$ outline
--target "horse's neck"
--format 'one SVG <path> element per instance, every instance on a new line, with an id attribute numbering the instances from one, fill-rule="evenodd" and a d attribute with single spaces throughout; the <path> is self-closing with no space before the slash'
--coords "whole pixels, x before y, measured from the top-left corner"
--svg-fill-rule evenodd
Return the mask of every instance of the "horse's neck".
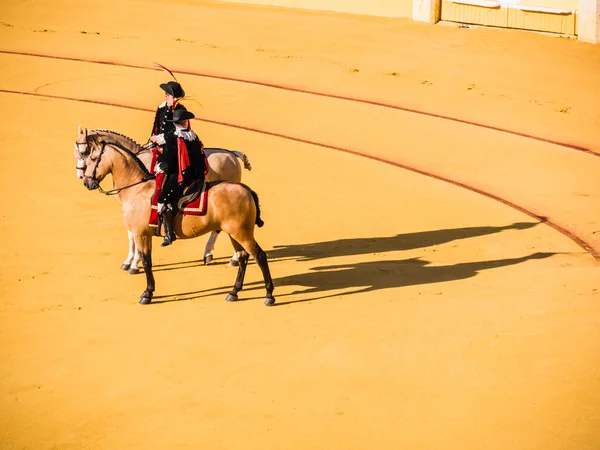
<path id="1" fill-rule="evenodd" d="M 136 154 L 136 155 L 148 170 L 150 170 L 153 157 L 152 152 L 152 151 L 147 149 L 143 149 L 143 150 L 137 153 Z"/>
<path id="2" fill-rule="evenodd" d="M 91 131 L 91 133 L 99 135 L 106 141 L 110 142 L 114 142 L 119 144 L 126 148 L 134 153 L 139 153 L 143 149 L 142 145 L 133 139 L 120 133 L 115 132 L 110 130 L 102 129 L 95 129 Z"/>
<path id="3" fill-rule="evenodd" d="M 129 197 L 139 195 L 141 190 L 146 190 L 148 185 L 152 181 L 140 182 L 148 177 L 148 172 L 143 170 L 132 155 L 113 145 L 107 144 L 107 148 L 110 149 L 109 157 L 111 162 L 113 182 L 116 189 L 126 188 L 119 193 L 119 196 L 123 201 Z"/>

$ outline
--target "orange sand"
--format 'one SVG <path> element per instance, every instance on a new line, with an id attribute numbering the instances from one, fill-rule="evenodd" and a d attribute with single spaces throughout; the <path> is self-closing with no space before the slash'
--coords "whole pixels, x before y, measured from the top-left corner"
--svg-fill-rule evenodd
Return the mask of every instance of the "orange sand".
<path id="1" fill-rule="evenodd" d="M 4 449 L 446 449 L 599 449 L 600 437 L 600 287 L 597 260 L 567 236 L 519 211 L 475 192 L 388 164 L 325 147 L 334 146 L 408 166 L 487 192 L 550 220 L 600 251 L 600 157 L 562 146 L 453 121 L 380 106 L 182 73 L 203 73 L 385 103 L 571 144 L 600 154 L 600 97 L 596 94 L 600 69 L 600 46 L 524 32 L 431 26 L 408 21 L 197 1 L 154 1 L 56 2 L 38 0 L 5 5 L 0 12 L 1 189 L 0 252 L 0 446 Z M 243 179 L 259 193 L 266 225 L 256 232 L 260 244 L 267 250 L 276 287 L 277 306 L 265 309 L 260 271 L 252 263 L 238 304 L 223 301 L 236 275 L 226 264 L 232 247 L 224 236 L 218 239 L 215 264 L 201 265 L 205 238 L 155 249 L 156 299 L 146 308 L 136 303 L 145 285 L 144 275 L 130 276 L 117 269 L 126 255 L 126 235 L 118 202 L 87 191 L 76 178 L 72 147 L 78 125 L 113 129 L 145 142 L 155 109 L 163 97 L 158 85 L 169 79 L 165 72 L 152 70 L 154 60 L 170 68 L 196 101 L 183 102 L 201 118 L 192 125 L 207 145 L 240 149 L 248 154 L 254 168 Z M 148 69 L 13 54 L 9 52 L 112 62 Z"/>

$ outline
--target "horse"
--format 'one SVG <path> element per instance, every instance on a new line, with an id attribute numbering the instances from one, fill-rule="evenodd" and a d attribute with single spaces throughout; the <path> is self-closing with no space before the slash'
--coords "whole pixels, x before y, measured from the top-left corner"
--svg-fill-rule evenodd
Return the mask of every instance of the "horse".
<path id="1" fill-rule="evenodd" d="M 151 199 L 156 187 L 155 178 L 136 154 L 137 146 L 129 141 L 118 142 L 101 133 L 94 133 L 85 135 L 85 142 L 77 142 L 80 153 L 87 155 L 80 169 L 83 173 L 83 184 L 89 190 L 103 191 L 100 187 L 100 183 L 108 174 L 112 174 L 114 186 L 113 190 L 122 204 L 125 224 L 128 230 L 132 234 L 136 247 L 140 253 L 146 278 L 146 287 L 139 300 L 140 304 L 151 304 L 155 289 L 155 281 L 152 270 L 152 237 L 156 235 L 149 223 L 151 211 Z M 233 287 L 226 297 L 226 301 L 236 301 L 243 286 L 246 269 L 249 257 L 253 257 L 262 272 L 266 290 L 265 305 L 270 306 L 275 303 L 274 288 L 266 254 L 259 245 L 254 237 L 255 226 L 263 226 L 258 196 L 251 188 L 243 184 L 226 181 L 215 181 L 207 184 L 208 188 L 207 208 L 205 215 L 188 215 L 178 214 L 174 219 L 173 227 L 178 239 L 191 239 L 216 230 L 221 230 L 229 235 L 234 248 L 239 255 L 239 264 L 237 276 Z"/>
<path id="2" fill-rule="evenodd" d="M 239 151 L 220 148 L 204 148 L 208 163 L 209 170 L 206 176 L 206 181 L 226 180 L 240 183 L 242 176 L 242 166 L 238 160 L 242 160 L 245 170 L 253 170 L 246 154 Z M 137 147 L 134 152 L 149 170 L 152 160 L 151 148 L 144 146 L 133 139 L 120 133 L 104 129 L 92 129 L 89 133 L 101 135 L 106 138 L 122 145 Z M 140 255 L 135 245 L 132 234 L 128 232 L 128 254 L 120 268 L 130 274 L 139 274 Z M 78 126 L 78 138 L 75 144 L 75 150 L 74 154 L 77 161 L 77 175 L 80 180 L 84 177 L 81 168 L 87 155 L 79 150 L 79 144 L 84 144 L 88 130 Z M 205 247 L 203 261 L 205 265 L 210 263 L 213 259 L 213 252 L 220 229 L 211 233 Z M 234 253 L 229 263 L 230 266 L 238 266 L 238 254 Z"/>

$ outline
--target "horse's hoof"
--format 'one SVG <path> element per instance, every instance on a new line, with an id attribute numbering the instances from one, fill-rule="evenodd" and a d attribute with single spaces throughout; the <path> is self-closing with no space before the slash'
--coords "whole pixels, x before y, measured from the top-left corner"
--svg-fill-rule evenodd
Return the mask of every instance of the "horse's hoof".
<path id="1" fill-rule="evenodd" d="M 140 299 L 139 304 L 145 305 L 151 303 L 152 299 L 151 297 L 146 295 L 142 295 L 142 296 Z"/>
<path id="2" fill-rule="evenodd" d="M 239 265 L 239 261 L 232 259 L 231 261 L 230 259 L 229 266 L 234 267 L 238 267 Z"/>
<path id="3" fill-rule="evenodd" d="M 204 265 L 208 265 L 213 259 L 213 255 L 211 254 L 206 254 L 204 258 Z"/>
<path id="4" fill-rule="evenodd" d="M 226 300 L 226 301 L 231 302 L 237 301 L 238 300 L 238 296 L 230 293 L 230 294 L 227 295 Z"/>
<path id="5" fill-rule="evenodd" d="M 128 274 L 132 274 L 131 275 L 135 274 L 139 274 L 140 271 L 139 268 L 135 267 L 131 267 L 128 271 Z"/>
<path id="6" fill-rule="evenodd" d="M 127 271 L 130 269 L 130 265 L 128 264 L 122 264 L 122 267 L 121 265 L 120 270 Z"/>
<path id="7" fill-rule="evenodd" d="M 272 306 L 275 302 L 275 298 L 273 297 L 267 297 L 264 302 L 265 306 Z"/>

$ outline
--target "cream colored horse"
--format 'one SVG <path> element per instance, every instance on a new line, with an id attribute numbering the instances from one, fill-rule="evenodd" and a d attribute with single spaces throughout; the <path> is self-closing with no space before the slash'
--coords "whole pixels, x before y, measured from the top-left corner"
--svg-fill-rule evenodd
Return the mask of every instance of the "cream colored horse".
<path id="1" fill-rule="evenodd" d="M 135 153 L 136 147 L 109 140 L 107 136 L 97 133 L 86 135 L 85 143 L 77 141 L 78 152 L 87 156 L 82 167 L 84 184 L 88 189 L 117 195 L 122 204 L 125 224 L 131 234 L 140 253 L 147 283 L 146 287 L 138 302 L 145 305 L 151 303 L 155 289 L 155 281 L 152 270 L 152 239 L 155 231 L 147 224 L 151 211 L 150 199 L 155 191 L 154 177 Z M 227 301 L 235 301 L 238 297 L 238 292 L 242 290 L 247 264 L 250 257 L 254 258 L 263 273 L 266 291 L 265 305 L 270 306 L 274 304 L 273 292 L 274 288 L 266 255 L 254 238 L 255 225 L 262 226 L 257 194 L 244 184 L 217 181 L 210 184 L 206 214 L 202 216 L 184 215 L 178 214 L 174 220 L 174 231 L 179 239 L 194 238 L 213 231 L 221 230 L 229 235 L 234 248 L 239 254 L 239 265 L 237 277 L 233 288 L 226 298 Z M 114 189 L 106 192 L 100 188 L 100 183 L 108 174 L 112 174 Z"/>
<path id="2" fill-rule="evenodd" d="M 244 169 L 251 170 L 252 166 L 246 154 L 240 151 L 217 148 L 205 148 L 209 169 L 206 178 L 206 182 L 221 180 L 236 182 L 241 182 L 243 168 L 239 161 L 243 161 Z M 152 153 L 150 149 L 143 146 L 135 140 L 115 131 L 100 129 L 93 129 L 88 133 L 96 134 L 119 144 L 134 148 L 134 152 L 144 164 L 149 170 L 152 160 Z M 128 231 L 128 254 L 120 268 L 130 274 L 139 274 L 140 255 L 135 245 L 132 234 Z M 78 149 L 84 149 L 84 143 L 89 130 L 78 127 L 78 137 L 75 147 L 75 157 L 77 161 L 77 177 L 83 179 L 83 173 L 81 169 L 87 156 Z M 211 233 L 205 247 L 203 260 L 205 265 L 212 261 L 216 240 L 220 231 L 218 230 Z M 238 266 L 238 255 L 236 251 L 230 260 L 229 266 Z"/>

